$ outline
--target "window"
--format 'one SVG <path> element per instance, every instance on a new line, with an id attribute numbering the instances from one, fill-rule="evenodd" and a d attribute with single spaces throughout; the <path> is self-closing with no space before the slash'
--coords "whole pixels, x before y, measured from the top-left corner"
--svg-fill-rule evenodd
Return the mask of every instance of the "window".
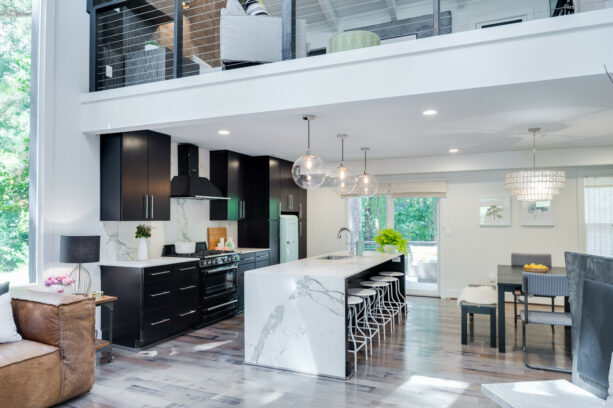
<path id="1" fill-rule="evenodd" d="M 361 227 L 362 239 L 365 241 L 365 250 L 376 250 L 376 246 L 374 239 L 380 229 L 387 228 L 387 196 L 375 196 L 373 197 L 364 197 L 360 198 L 361 202 Z"/>
<path id="2" fill-rule="evenodd" d="M 26 284 L 30 282 L 29 273 L 29 179 L 30 99 L 30 75 L 32 14 L 31 0 L 0 0 L 0 222 L 0 281 L 9 281 L 13 284 Z"/>
<path id="3" fill-rule="evenodd" d="M 613 177 L 586 177 L 584 181 L 584 202 L 585 222 L 586 244 L 586 252 L 589 254 L 605 256 L 609 257 L 613 256 Z"/>

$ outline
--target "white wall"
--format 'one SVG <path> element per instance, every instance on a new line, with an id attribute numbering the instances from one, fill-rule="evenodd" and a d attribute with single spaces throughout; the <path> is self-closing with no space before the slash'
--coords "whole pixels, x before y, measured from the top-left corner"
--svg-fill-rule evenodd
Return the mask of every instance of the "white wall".
<path id="1" fill-rule="evenodd" d="M 338 230 L 342 227 L 347 225 L 346 214 L 346 201 L 328 187 L 308 191 L 307 196 L 307 256 L 314 256 L 336 251 L 349 249 L 346 245 L 346 233 L 340 241 L 337 237 Z"/>
<path id="2" fill-rule="evenodd" d="M 100 222 L 99 205 L 99 135 L 82 135 L 79 118 L 80 95 L 88 91 L 88 48 L 89 19 L 85 9 L 86 2 L 78 0 L 63 0 L 59 2 L 45 2 L 45 23 L 41 35 L 44 39 L 41 67 L 45 67 L 40 77 L 40 91 L 42 99 L 39 108 L 40 127 L 37 165 L 39 181 L 38 202 L 38 250 L 37 269 L 43 278 L 51 274 L 68 273 L 74 265 L 59 264 L 59 235 L 101 235 L 101 260 L 134 259 L 136 248 L 134 233 L 137 222 Z M 161 256 L 162 245 L 180 240 L 205 241 L 207 226 L 226 226 L 230 237 L 238 238 L 236 222 L 209 222 L 209 201 L 181 199 L 171 199 L 171 222 L 152 222 L 153 234 L 150 244 L 150 256 Z M 209 152 L 200 148 L 200 174 L 209 177 Z M 177 174 L 176 153 L 176 143 L 171 144 L 171 176 Z M 100 289 L 98 266 L 87 266 L 93 276 L 93 289 Z"/>

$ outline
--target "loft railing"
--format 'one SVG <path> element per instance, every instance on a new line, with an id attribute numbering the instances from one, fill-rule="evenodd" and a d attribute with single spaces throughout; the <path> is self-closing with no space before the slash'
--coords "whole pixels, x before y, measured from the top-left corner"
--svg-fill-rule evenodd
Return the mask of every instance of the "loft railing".
<path id="1" fill-rule="evenodd" d="M 261 64 L 306 57 L 393 42 L 412 40 L 462 31 L 479 29 L 574 13 L 574 0 L 263 0 L 259 3 L 255 0 L 88 0 L 88 11 L 90 15 L 90 92 L 104 90 Z M 611 7 L 611 0 L 584 0 L 581 9 Z"/>

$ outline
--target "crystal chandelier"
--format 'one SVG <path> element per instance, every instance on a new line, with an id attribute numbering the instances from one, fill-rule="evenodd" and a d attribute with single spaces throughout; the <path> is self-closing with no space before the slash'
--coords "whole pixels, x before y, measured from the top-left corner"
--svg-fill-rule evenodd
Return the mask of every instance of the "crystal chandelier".
<path id="1" fill-rule="evenodd" d="M 339 167 L 338 166 L 331 178 L 331 186 L 333 190 L 342 195 L 345 194 L 350 194 L 354 189 L 356 185 L 356 176 L 352 175 L 349 168 L 345 166 L 344 161 L 344 141 L 348 136 L 345 134 L 340 134 L 336 137 L 341 140 L 341 161 Z"/>
<path id="2" fill-rule="evenodd" d="M 542 201 L 551 200 L 553 196 L 558 195 L 561 189 L 565 188 L 565 172 L 557 170 L 536 170 L 536 164 L 535 160 L 536 152 L 536 132 L 540 131 L 540 128 L 531 128 L 527 130 L 533 133 L 533 169 L 512 172 L 506 174 L 505 189 L 509 191 L 520 201 Z"/>
<path id="3" fill-rule="evenodd" d="M 292 175 L 295 182 L 298 186 L 304 189 L 318 188 L 326 181 L 326 170 L 324 162 L 321 158 L 311 154 L 310 145 L 310 122 L 315 119 L 315 115 L 304 115 L 303 120 L 307 121 L 307 147 L 306 154 L 298 158 L 294 163 L 292 167 Z"/>
<path id="4" fill-rule="evenodd" d="M 362 147 L 361 149 L 364 153 L 364 171 L 362 175 L 358 177 L 355 191 L 361 196 L 365 196 L 368 197 L 373 196 L 377 193 L 378 187 L 378 183 L 376 179 L 373 175 L 368 174 L 366 170 L 367 158 L 367 153 L 370 149 L 367 147 Z"/>

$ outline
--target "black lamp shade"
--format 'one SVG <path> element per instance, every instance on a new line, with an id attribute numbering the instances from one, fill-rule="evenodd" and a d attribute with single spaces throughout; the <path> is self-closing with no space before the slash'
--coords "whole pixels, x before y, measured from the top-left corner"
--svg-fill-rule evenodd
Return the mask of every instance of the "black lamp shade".
<path id="1" fill-rule="evenodd" d="M 84 263 L 94 263 L 99 261 L 100 245 L 100 236 L 66 236 L 62 235 L 60 243 L 60 262 L 65 263 L 75 263 L 79 264 Z"/>

